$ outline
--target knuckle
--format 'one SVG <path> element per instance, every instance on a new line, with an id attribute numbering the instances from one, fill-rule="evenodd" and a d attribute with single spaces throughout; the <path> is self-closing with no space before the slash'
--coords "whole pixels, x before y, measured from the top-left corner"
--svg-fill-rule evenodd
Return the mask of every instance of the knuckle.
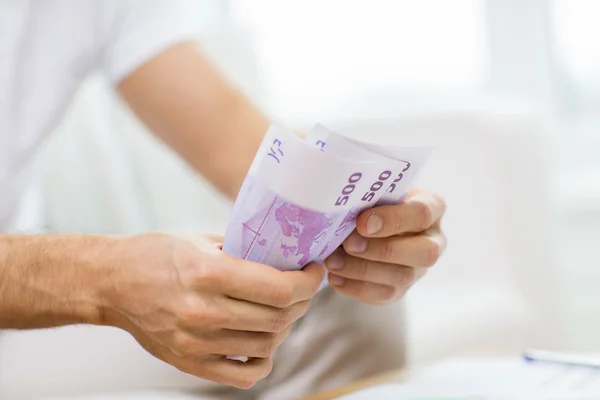
<path id="1" fill-rule="evenodd" d="M 354 295 L 360 298 L 365 298 L 368 296 L 369 292 L 369 288 L 366 282 L 358 282 L 358 283 L 353 289 Z"/>
<path id="2" fill-rule="evenodd" d="M 175 332 L 173 342 L 174 345 L 172 349 L 173 353 L 178 357 L 185 357 L 190 354 L 194 350 L 194 346 L 195 342 L 189 335 L 183 332 Z"/>
<path id="3" fill-rule="evenodd" d="M 177 277 L 183 285 L 183 280 L 188 280 L 194 284 L 201 284 L 214 278 L 215 272 L 218 272 L 216 268 L 211 268 L 211 264 L 207 259 L 198 256 L 198 250 L 196 246 L 187 240 L 182 241 L 180 240 L 173 243 L 172 257 L 172 261 L 176 268 Z"/>
<path id="4" fill-rule="evenodd" d="M 273 367 L 273 363 L 272 359 L 269 359 L 267 363 L 266 362 L 262 369 L 260 378 L 258 379 L 266 377 L 272 372 Z"/>
<path id="5" fill-rule="evenodd" d="M 292 289 L 289 285 L 281 285 L 273 289 L 273 302 L 276 307 L 281 308 L 285 308 L 289 307 L 292 303 L 293 296 Z"/>
<path id="6" fill-rule="evenodd" d="M 447 208 L 447 203 L 444 197 L 434 193 L 433 196 L 435 200 L 439 205 L 442 212 L 442 214 L 444 214 Z"/>
<path id="7" fill-rule="evenodd" d="M 187 374 L 196 375 L 196 371 L 187 364 L 183 364 L 173 363 L 172 365 L 178 370 L 182 372 Z"/>
<path id="8" fill-rule="evenodd" d="M 258 380 L 257 379 L 247 378 L 239 378 L 234 384 L 237 388 L 245 390 L 251 389 L 256 384 Z"/>
<path id="9" fill-rule="evenodd" d="M 438 260 L 440 256 L 441 252 L 441 246 L 439 242 L 433 239 L 429 238 L 424 255 L 424 266 L 429 267 L 433 266 Z"/>
<path id="10" fill-rule="evenodd" d="M 397 282 L 399 287 L 407 287 L 411 286 L 414 281 L 416 277 L 416 272 L 414 268 L 410 268 L 400 267 L 402 268 L 397 268 L 396 272 L 397 276 L 395 281 Z"/>
<path id="11" fill-rule="evenodd" d="M 273 332 L 277 332 L 279 333 L 284 331 L 292 322 L 292 308 L 283 308 L 285 309 L 278 310 L 275 316 L 273 323 Z"/>
<path id="12" fill-rule="evenodd" d="M 384 286 L 380 292 L 380 298 L 382 303 L 388 303 L 395 299 L 396 296 L 398 291 L 395 287 L 385 286 Z"/>
<path id="13" fill-rule="evenodd" d="M 197 261 L 193 261 L 194 274 L 194 280 L 196 284 L 203 286 L 210 287 L 214 287 L 220 284 L 223 271 L 218 268 L 214 268 L 205 262 Z"/>
<path id="14" fill-rule="evenodd" d="M 276 334 L 277 336 L 277 347 L 287 340 L 287 339 L 290 335 L 292 331 L 292 327 L 290 326 L 281 332 Z"/>
<path id="15" fill-rule="evenodd" d="M 200 378 L 208 378 L 215 374 L 211 370 L 210 366 L 206 362 L 205 360 L 199 358 L 194 360 L 186 359 L 181 358 L 181 359 L 173 361 L 169 361 L 170 364 L 174 366 L 178 370 L 187 374 L 193 375 Z"/>
<path id="16" fill-rule="evenodd" d="M 291 312 L 291 322 L 290 324 L 303 317 L 308 311 L 310 307 L 312 300 L 305 300 L 294 305 L 293 308 L 293 312 Z"/>
<path id="17" fill-rule="evenodd" d="M 365 280 L 368 274 L 369 266 L 368 268 L 369 262 L 369 261 L 365 259 L 360 258 L 356 264 L 355 263 L 354 274 L 356 279 L 359 280 Z"/>
<path id="18" fill-rule="evenodd" d="M 430 205 L 424 202 L 414 203 L 417 209 L 418 221 L 417 228 L 419 231 L 423 231 L 433 224 L 432 217 L 433 219 L 433 211 Z"/>
<path id="19" fill-rule="evenodd" d="M 417 270 L 413 268 L 409 268 L 406 274 L 406 285 L 403 286 L 409 287 L 414 283 L 417 278 Z"/>
<path id="20" fill-rule="evenodd" d="M 211 307 L 206 309 L 200 314 L 202 319 L 200 320 L 203 326 L 207 326 L 222 327 L 226 325 L 232 321 L 235 317 L 230 311 Z"/>
<path id="21" fill-rule="evenodd" d="M 199 310 L 192 307 L 184 306 L 177 312 L 178 318 L 178 326 L 188 327 L 197 325 L 202 319 Z"/>
<path id="22" fill-rule="evenodd" d="M 446 248 L 448 243 L 448 240 L 446 234 L 442 231 L 440 231 L 438 236 L 440 240 L 440 256 L 442 255 Z"/>
<path id="23" fill-rule="evenodd" d="M 262 358 L 266 358 L 270 357 L 277 347 L 278 343 L 278 335 L 266 333 L 261 341 L 260 347 L 258 352 L 258 356 Z"/>
<path id="24" fill-rule="evenodd" d="M 311 282 L 310 289 L 310 296 L 311 298 L 315 296 L 319 289 L 323 279 L 325 275 L 324 274 L 320 276 L 320 279 L 315 279 Z"/>
<path id="25" fill-rule="evenodd" d="M 393 241 L 388 239 L 384 239 L 382 242 L 381 247 L 381 261 L 391 263 L 389 262 L 393 262 L 394 256 L 394 245 Z"/>
<path id="26" fill-rule="evenodd" d="M 179 325 L 184 327 L 209 326 L 221 326 L 232 320 L 232 316 L 231 313 L 219 308 L 203 304 L 196 299 L 185 301 L 184 305 L 178 310 Z"/>
<path id="27" fill-rule="evenodd" d="M 368 299 L 367 302 L 371 304 L 380 305 L 386 304 L 392 301 L 396 297 L 398 290 L 394 287 L 389 286 L 385 285 L 377 285 L 376 289 L 374 289 L 370 296 L 364 298 Z"/>
<path id="28" fill-rule="evenodd" d="M 394 218 L 393 219 L 393 226 L 394 232 L 402 232 L 405 230 L 406 222 L 406 213 L 402 210 L 400 210 L 400 211 L 396 213 Z"/>
<path id="29" fill-rule="evenodd" d="M 250 371 L 244 371 L 246 373 L 228 377 L 223 383 L 233 386 L 239 389 L 250 389 L 257 383 L 259 379 Z"/>
<path id="30" fill-rule="evenodd" d="M 198 325 L 204 318 L 204 313 L 202 308 L 196 303 L 195 299 L 190 298 L 186 298 L 183 302 L 178 308 L 176 312 L 179 321 L 179 325 L 187 327 L 194 326 Z"/>

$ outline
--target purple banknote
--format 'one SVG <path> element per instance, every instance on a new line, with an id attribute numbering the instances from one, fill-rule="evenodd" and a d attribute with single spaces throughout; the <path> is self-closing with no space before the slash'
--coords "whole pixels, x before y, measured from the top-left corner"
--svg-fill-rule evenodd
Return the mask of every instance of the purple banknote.
<path id="1" fill-rule="evenodd" d="M 330 143 L 322 125 L 314 129 L 321 135 L 322 141 L 310 137 L 305 141 L 286 129 L 274 124 L 269 128 L 237 198 L 226 233 L 223 250 L 230 255 L 266 264 L 282 270 L 299 269 L 311 262 L 321 262 L 337 248 L 355 228 L 356 219 L 360 212 L 376 205 L 389 190 L 395 185 L 409 162 L 378 154 L 370 149 L 363 149 L 354 142 L 344 143 L 337 136 Z M 331 151 L 337 144 L 341 147 L 337 151 Z"/>

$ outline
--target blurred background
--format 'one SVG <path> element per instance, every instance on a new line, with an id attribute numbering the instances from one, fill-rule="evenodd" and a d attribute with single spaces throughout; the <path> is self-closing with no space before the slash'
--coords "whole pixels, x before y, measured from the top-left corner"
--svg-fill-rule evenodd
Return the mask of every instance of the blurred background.
<path id="1" fill-rule="evenodd" d="M 416 365 L 459 354 L 518 354 L 527 346 L 600 353 L 600 267 L 596 257 L 600 238 L 600 104 L 600 2 L 593 0 L 375 0 L 367 1 L 332 0 L 207 0 L 190 2 L 203 29 L 201 44 L 223 71 L 272 117 L 294 130 L 306 130 L 319 121 L 339 133 L 382 144 L 433 144 L 437 148 L 419 182 L 445 195 L 449 206 L 444 224 L 450 241 L 444 258 L 406 299 L 409 360 Z M 231 205 L 144 130 L 114 94 L 100 74 L 88 79 L 40 160 L 39 171 L 47 201 L 46 209 L 50 230 L 62 232 L 129 233 L 160 229 L 196 232 L 223 231 Z"/>

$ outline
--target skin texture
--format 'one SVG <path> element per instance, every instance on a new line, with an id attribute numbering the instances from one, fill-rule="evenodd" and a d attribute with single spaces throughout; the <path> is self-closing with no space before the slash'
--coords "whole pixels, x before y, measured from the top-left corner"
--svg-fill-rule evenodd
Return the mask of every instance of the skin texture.
<path id="1" fill-rule="evenodd" d="M 222 238 L 215 236 L 183 237 L 154 233 L 132 236 L 54 235 L 26 236 L 0 235 L 0 329 L 27 329 L 83 323 L 115 326 L 128 331 L 151 354 L 189 374 L 241 388 L 248 388 L 270 373 L 272 353 L 288 335 L 291 324 L 305 314 L 324 274 L 321 266 L 309 265 L 303 271 L 283 272 L 267 266 L 229 257 L 220 250 Z M 243 94 L 222 77 L 195 45 L 183 43 L 171 47 L 147 62 L 119 83 L 117 90 L 135 113 L 153 132 L 226 195 L 235 198 L 271 120 L 259 112 Z M 405 203 L 366 211 L 359 217 L 356 231 L 326 263 L 330 272 L 330 282 L 335 290 L 370 303 L 385 303 L 399 298 L 437 260 L 446 243 L 439 224 L 446 207 L 443 200 L 433 193 L 422 190 L 411 193 Z M 247 363 L 226 359 L 226 355 L 251 356 Z M 381 225 L 377 233 L 371 228 Z"/>
<path id="2" fill-rule="evenodd" d="M 442 253 L 446 245 L 446 239 L 441 230 L 441 219 L 445 209 L 445 204 L 442 198 L 427 190 L 413 190 L 403 204 L 377 207 L 367 211 L 359 216 L 356 230 L 326 262 L 330 274 L 329 281 L 336 290 L 369 303 L 378 304 L 386 303 L 402 297 L 411 286 L 426 273 L 428 268 L 434 265 Z"/>

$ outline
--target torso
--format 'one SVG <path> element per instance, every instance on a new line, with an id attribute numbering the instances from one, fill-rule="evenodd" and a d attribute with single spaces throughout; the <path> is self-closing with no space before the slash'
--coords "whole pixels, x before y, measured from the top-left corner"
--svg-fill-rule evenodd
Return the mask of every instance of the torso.
<path id="1" fill-rule="evenodd" d="M 30 187 L 30 165 L 37 150 L 45 137 L 55 128 L 78 87 L 89 72 L 95 57 L 94 53 L 99 46 L 94 35 L 94 8 L 88 0 L 75 1 L 63 0 L 47 1 L 29 0 L 0 0 L 0 82 L 0 232 L 36 229 L 32 226 L 26 228 L 19 223 L 19 215 L 23 199 Z"/>

